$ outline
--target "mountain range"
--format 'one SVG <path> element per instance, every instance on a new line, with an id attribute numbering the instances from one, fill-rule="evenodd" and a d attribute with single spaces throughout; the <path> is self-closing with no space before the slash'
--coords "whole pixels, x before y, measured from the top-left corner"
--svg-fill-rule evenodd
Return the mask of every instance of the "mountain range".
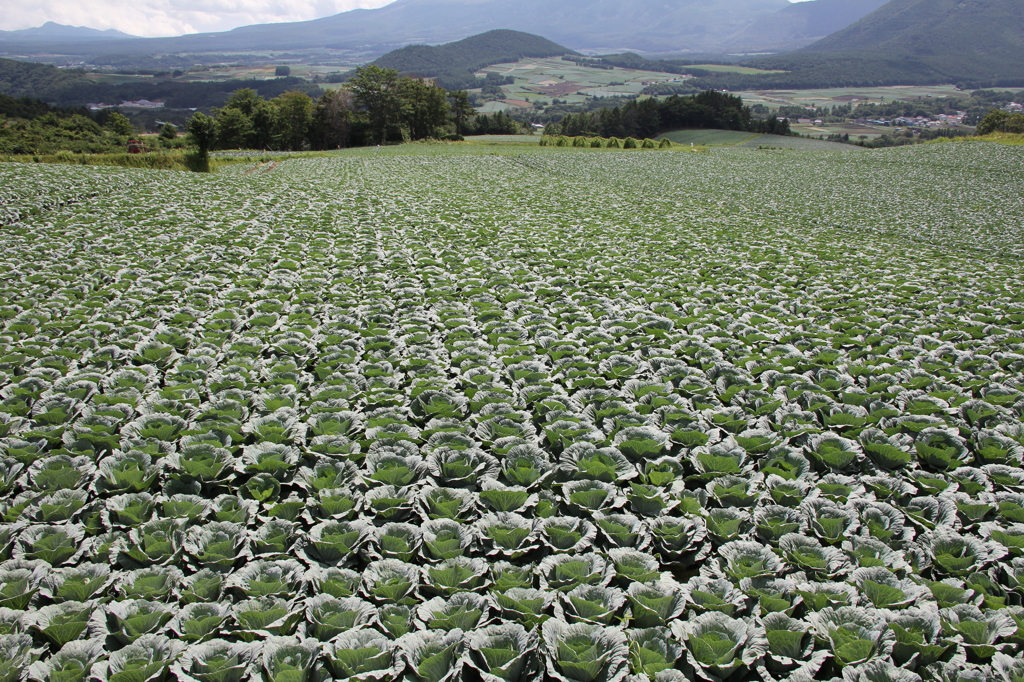
<path id="1" fill-rule="evenodd" d="M 546 0 L 398 0 L 379 9 L 350 11 L 311 21 L 253 25 L 218 33 L 193 34 L 170 38 L 130 39 L 122 34 L 98 44 L 95 33 L 106 36 L 109 32 L 58 35 L 52 30 L 30 35 L 24 31 L 0 32 L 0 51 L 23 51 L 29 41 L 54 53 L 92 55 L 103 53 L 154 54 L 331 48 L 383 53 L 408 44 L 442 44 L 495 29 L 508 29 L 537 34 L 577 50 L 665 52 L 712 52 L 741 51 L 748 47 L 775 49 L 806 45 L 832 28 L 858 19 L 879 4 L 880 0 L 818 0 L 793 4 L 786 0 L 560 0 L 557 4 Z"/>
<path id="2" fill-rule="evenodd" d="M 903 55 L 919 60 L 940 72 L 954 76 L 963 75 L 963 70 L 986 71 L 994 78 L 1020 72 L 1024 63 L 1024 4 L 1018 0 L 892 0 L 878 10 L 806 48 L 804 52 L 816 54 L 826 53 Z"/>
<path id="3" fill-rule="evenodd" d="M 633 51 L 700 55 L 710 53 L 776 53 L 769 56 L 747 56 L 743 63 L 781 72 L 770 75 L 723 74 L 695 85 L 733 90 L 754 89 L 948 83 L 975 83 L 990 87 L 1024 86 L 1024 14 L 1021 0 L 817 0 L 792 4 L 787 0 L 559 0 L 557 4 L 548 0 L 400 0 L 375 10 L 355 10 L 312 21 L 248 26 L 225 32 L 152 39 L 132 38 L 103 31 L 48 24 L 35 30 L 0 32 L 0 52 L 31 59 L 32 54 L 83 55 L 183 55 L 281 50 L 306 51 L 329 48 L 356 51 L 370 59 L 409 45 L 419 45 L 398 56 L 450 62 L 452 47 L 437 51 L 423 45 L 448 43 L 497 29 L 531 33 L 548 52 L 552 41 L 571 50 L 601 52 Z"/>
<path id="4" fill-rule="evenodd" d="M 807 46 L 848 26 L 885 5 L 890 0 L 816 0 L 794 3 L 773 14 L 760 18 L 745 29 L 729 39 L 728 45 L 732 50 L 749 52 L 791 50 Z"/>
<path id="5" fill-rule="evenodd" d="M 798 51 L 755 60 L 755 65 L 789 72 L 777 78 L 780 87 L 795 87 L 794 76 L 814 74 L 815 79 L 838 74 L 856 75 L 862 83 L 874 74 L 876 84 L 935 83 L 960 83 L 968 87 L 1024 87 L 1024 13 L 1021 0 L 892 0 L 880 8 L 857 21 Z M 729 89 L 743 89 L 738 81 Z"/>
<path id="6" fill-rule="evenodd" d="M 101 30 L 85 27 L 78 27 L 60 24 L 50 21 L 38 27 L 7 31 L 0 31 L 0 41 L 29 41 L 33 42 L 42 41 L 50 42 L 55 41 L 87 41 L 125 39 L 132 39 L 137 37 L 114 29 Z"/>

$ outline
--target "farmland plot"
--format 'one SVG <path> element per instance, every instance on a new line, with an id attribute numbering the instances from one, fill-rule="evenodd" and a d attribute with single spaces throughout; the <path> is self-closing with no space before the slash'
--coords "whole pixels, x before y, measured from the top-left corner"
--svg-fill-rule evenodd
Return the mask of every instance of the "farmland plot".
<path id="1" fill-rule="evenodd" d="M 5 165 L 0 168 L 0 451 L 0 643 L 0 679 L 99 680 L 449 680 L 941 680 L 1020 679 L 1024 634 L 1024 284 L 1021 267 L 1024 166 L 1018 153 L 993 145 L 951 144 L 863 153 L 724 149 L 709 153 L 642 153 L 364 154 L 231 168 L 216 176 L 109 169 Z"/>

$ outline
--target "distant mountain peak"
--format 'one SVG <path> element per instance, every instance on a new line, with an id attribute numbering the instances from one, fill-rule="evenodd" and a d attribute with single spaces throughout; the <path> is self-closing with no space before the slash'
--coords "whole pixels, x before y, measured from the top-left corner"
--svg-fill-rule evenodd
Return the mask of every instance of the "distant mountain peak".
<path id="1" fill-rule="evenodd" d="M 52 40 L 56 39 L 93 40 L 126 39 L 137 37 L 114 29 L 99 30 L 87 27 L 79 27 L 61 24 L 53 21 L 47 21 L 41 26 L 32 28 L 8 31 L 0 31 L 0 38 L 16 40 Z"/>

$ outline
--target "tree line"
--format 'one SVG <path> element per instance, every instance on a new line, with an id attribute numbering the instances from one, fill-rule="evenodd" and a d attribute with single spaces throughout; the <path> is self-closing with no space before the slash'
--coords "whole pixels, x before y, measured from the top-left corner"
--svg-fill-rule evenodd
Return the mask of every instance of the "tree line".
<path id="1" fill-rule="evenodd" d="M 86 107 L 69 108 L 55 107 L 39 99 L 34 99 L 30 97 L 11 97 L 0 93 L 0 116 L 13 119 L 23 119 L 30 120 L 41 117 L 52 112 L 60 117 L 68 117 L 76 115 L 91 117 L 90 111 Z"/>
<path id="2" fill-rule="evenodd" d="M 476 113 L 464 91 L 450 92 L 428 81 L 399 76 L 398 71 L 370 65 L 359 68 L 344 88 L 326 91 L 316 99 L 301 91 L 290 91 L 268 100 L 249 87 L 234 91 L 223 106 L 213 110 L 213 116 L 196 113 L 189 122 L 189 130 L 200 149 L 207 152 L 217 149 L 251 149 L 281 151 L 322 150 L 432 138 L 459 139 L 462 133 L 477 133 L 482 126 L 489 132 L 500 123 L 503 132 L 517 132 L 520 126 L 510 119 L 481 117 L 481 125 L 471 122 Z"/>
<path id="3" fill-rule="evenodd" d="M 1006 133 L 1024 135 L 1024 113 L 1012 113 L 1002 110 L 991 110 L 978 125 L 976 132 L 979 135 L 988 135 L 994 133 Z"/>
<path id="4" fill-rule="evenodd" d="M 886 101 L 850 103 L 820 106 L 812 110 L 798 105 L 781 106 L 774 110 L 776 116 L 794 119 L 806 118 L 821 119 L 825 124 L 838 123 L 859 119 L 883 119 L 890 120 L 902 117 L 936 117 L 942 114 L 953 115 L 959 112 L 964 112 L 963 124 L 968 126 L 975 125 L 994 108 L 1005 108 L 1009 103 L 1024 100 L 1024 91 L 978 90 L 962 96 L 932 97 L 919 97 L 908 101 L 896 99 Z M 753 104 L 750 109 L 754 114 L 764 116 L 772 113 L 772 109 L 762 104 Z"/>
<path id="5" fill-rule="evenodd" d="M 267 98 L 273 98 L 289 91 L 301 91 L 314 98 L 324 94 L 319 86 L 299 77 L 290 76 L 263 80 L 234 79 L 223 81 L 176 81 L 169 79 L 150 83 L 138 82 L 117 85 L 88 81 L 64 86 L 47 98 L 66 105 L 75 105 L 87 102 L 103 102 L 116 104 L 121 102 L 145 99 L 164 102 L 165 108 L 171 109 L 210 108 L 224 105 L 232 92 L 244 88 L 250 88 Z"/>
<path id="6" fill-rule="evenodd" d="M 737 91 L 761 90 L 834 89 L 852 87 L 880 87 L 904 85 L 910 83 L 917 85 L 947 85 L 952 80 L 949 76 L 924 67 L 917 68 L 912 64 L 905 67 L 897 67 L 887 61 L 851 58 L 850 63 L 834 62 L 822 66 L 778 74 L 755 74 L 721 73 L 693 78 L 681 83 L 672 83 L 653 85 L 644 89 L 644 94 L 663 95 L 709 88 Z M 960 80 L 955 85 L 962 90 L 1024 87 L 1024 78 L 994 78 L 981 80 Z M 780 64 L 762 64 L 761 67 L 784 65 Z"/>
<path id="7" fill-rule="evenodd" d="M 129 138 L 134 137 L 134 128 L 129 119 L 117 111 L 109 110 L 94 113 L 81 110 L 72 110 L 50 107 L 42 102 L 27 100 L 14 100 L 0 95 L 0 155 L 49 155 L 61 152 L 82 153 L 123 153 Z M 168 136 L 172 140 L 177 136 L 172 125 Z M 168 139 L 166 147 L 172 146 Z M 10 118 L 6 117 L 10 113 L 15 114 Z"/>
<path id="8" fill-rule="evenodd" d="M 567 58 L 579 64 L 596 68 L 618 67 L 690 76 L 686 81 L 678 83 L 660 83 L 646 87 L 643 94 L 663 96 L 692 94 L 707 90 L 725 90 L 812 89 L 848 87 L 872 87 L 908 84 L 926 85 L 945 84 L 950 80 L 949 75 L 919 60 L 891 56 L 799 53 L 776 55 L 741 61 L 737 65 L 758 69 L 765 72 L 751 74 L 705 69 L 693 66 L 695 60 L 673 59 L 649 60 L 630 51 L 591 59 Z M 1015 78 L 995 78 L 961 83 L 961 89 L 975 89 L 993 87 L 1017 87 L 1024 82 Z M 734 64 L 717 60 L 705 60 L 701 64 Z"/>
<path id="9" fill-rule="evenodd" d="M 814 89 L 853 87 L 876 87 L 912 84 L 921 85 L 936 85 L 950 83 L 950 76 L 918 60 L 874 56 L 809 53 L 792 53 L 744 61 L 738 65 L 763 70 L 768 72 L 750 74 L 730 72 L 716 72 L 663 63 L 657 70 L 688 74 L 695 77 L 684 82 L 655 84 L 644 89 L 644 93 L 659 96 L 688 93 L 697 90 L 715 89 L 732 91 Z M 1012 87 L 1015 83 L 995 84 L 991 86 Z"/>
<path id="10" fill-rule="evenodd" d="M 326 92 L 316 100 L 301 92 L 288 92 L 268 101 L 250 89 L 237 90 L 212 117 L 196 113 L 188 127 L 202 149 L 322 150 L 433 138 L 456 140 L 470 134 L 516 134 L 533 125 L 503 112 L 477 116 L 465 91 L 450 92 L 432 82 L 400 76 L 398 71 L 370 65 L 357 69 L 344 88 Z M 649 139 L 663 132 L 685 128 L 711 128 L 788 135 L 789 123 L 774 116 L 755 118 L 740 97 L 710 90 L 690 97 L 673 96 L 661 101 L 651 98 L 566 116 L 547 125 L 545 133 L 553 136 Z"/>
<path id="11" fill-rule="evenodd" d="M 75 107 L 90 103 L 118 104 L 123 101 L 147 100 L 164 102 L 165 109 L 206 109 L 224 105 L 232 92 L 242 88 L 252 88 L 265 98 L 274 98 L 288 91 L 302 91 L 314 98 L 324 94 L 319 86 L 302 78 L 287 76 L 267 80 L 235 79 L 220 81 L 178 81 L 170 78 L 115 84 L 89 80 L 83 69 L 58 69 L 50 65 L 0 59 L 0 93 L 16 98 L 25 97 L 39 98 L 63 107 Z"/>
<path id="12" fill-rule="evenodd" d="M 12 97 L 48 97 L 49 93 L 66 86 L 86 82 L 84 69 L 59 69 L 51 65 L 6 59 L 0 59 L 0 93 Z"/>
<path id="13" fill-rule="evenodd" d="M 630 101 L 624 105 L 567 115 L 559 121 L 550 123 L 545 128 L 545 134 L 570 137 L 635 138 L 650 138 L 667 131 L 690 128 L 722 129 L 784 135 L 789 134 L 789 124 L 787 120 L 780 121 L 773 115 L 763 119 L 754 118 L 750 109 L 744 105 L 741 97 L 713 91 L 707 91 L 691 96 L 672 96 L 662 100 L 652 98 Z"/>

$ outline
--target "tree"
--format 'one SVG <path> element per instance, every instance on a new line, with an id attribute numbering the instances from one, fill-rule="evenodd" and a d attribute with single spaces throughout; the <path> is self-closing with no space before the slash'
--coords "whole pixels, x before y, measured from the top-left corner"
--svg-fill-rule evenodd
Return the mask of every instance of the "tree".
<path id="1" fill-rule="evenodd" d="M 209 152 L 214 148 L 217 138 L 217 125 L 215 119 L 205 115 L 200 112 L 196 112 L 189 120 L 187 125 L 192 141 L 202 156 L 208 156 Z"/>
<path id="2" fill-rule="evenodd" d="M 572 114 L 566 115 L 562 121 L 562 129 L 561 134 L 571 137 L 576 137 L 585 134 L 584 126 L 586 122 L 586 115 L 581 113 L 578 117 Z"/>
<path id="3" fill-rule="evenodd" d="M 619 107 L 614 107 L 609 114 L 605 129 L 601 132 L 603 137 L 626 138 L 626 130 L 621 111 Z"/>
<path id="4" fill-rule="evenodd" d="M 122 114 L 116 111 L 109 114 L 105 126 L 115 134 L 124 137 L 131 137 L 135 132 L 134 127 L 129 119 Z"/>
<path id="5" fill-rule="evenodd" d="M 291 70 L 289 66 L 277 66 L 275 70 L 275 77 L 287 77 L 291 75 Z"/>
<path id="6" fill-rule="evenodd" d="M 1010 114 L 1009 112 L 1001 110 L 991 110 L 979 123 L 976 131 L 978 135 L 986 135 L 997 132 L 1024 134 L 1024 114 Z"/>
<path id="7" fill-rule="evenodd" d="M 185 161 L 190 170 L 197 172 L 210 172 L 209 153 L 216 144 L 217 136 L 217 129 L 216 120 L 197 111 L 187 123 L 187 127 L 191 141 L 195 149 L 187 153 Z"/>
<path id="8" fill-rule="evenodd" d="M 351 97 L 349 91 L 339 90 L 327 90 L 317 102 L 313 112 L 312 121 L 310 129 L 310 140 L 312 148 L 321 150 L 342 148 L 348 146 L 351 126 Z"/>
<path id="9" fill-rule="evenodd" d="M 253 149 L 270 149 L 276 124 L 277 109 L 269 102 L 262 100 L 251 115 L 252 123 L 252 134 L 248 146 Z"/>
<path id="10" fill-rule="evenodd" d="M 159 140 L 169 142 L 175 140 L 177 137 L 177 127 L 170 123 L 165 123 L 162 127 L 159 136 Z"/>
<path id="11" fill-rule="evenodd" d="M 491 116 L 485 114 L 476 117 L 472 124 L 472 134 L 482 135 L 486 134 L 501 135 L 512 135 L 521 133 L 521 126 L 511 116 L 504 112 L 499 111 Z"/>
<path id="12" fill-rule="evenodd" d="M 599 135 L 606 138 L 651 138 L 662 132 L 685 128 L 718 128 L 731 130 L 781 134 L 789 134 L 788 122 L 777 121 L 770 111 L 767 119 L 753 119 L 751 108 L 744 106 L 741 98 L 725 93 L 709 91 L 686 97 L 676 95 L 660 100 L 652 98 L 631 101 L 619 107 L 604 107 L 596 111 L 567 114 L 556 124 L 549 124 L 546 133 L 573 136 Z"/>
<path id="13" fill-rule="evenodd" d="M 247 116 L 251 117 L 264 100 L 256 91 L 250 88 L 243 88 L 233 92 L 225 103 L 223 108 L 232 108 L 240 110 Z"/>
<path id="14" fill-rule="evenodd" d="M 373 64 L 362 67 L 358 67 L 354 76 L 348 81 L 356 103 L 367 112 L 371 130 L 376 138 L 381 143 L 385 142 L 388 129 L 398 124 L 401 107 L 399 95 L 399 74 L 397 70 L 381 68 Z"/>
<path id="15" fill-rule="evenodd" d="M 223 107 L 217 111 L 218 124 L 229 109 L 243 114 L 231 113 L 225 120 L 221 146 L 231 148 L 268 149 L 272 144 L 276 123 L 276 109 L 254 90 L 247 88 L 234 91 Z"/>
<path id="16" fill-rule="evenodd" d="M 277 111 L 276 124 L 276 137 L 280 147 L 284 147 L 297 152 L 302 149 L 309 131 L 312 118 L 314 105 L 312 100 L 305 92 L 291 91 L 283 94 L 273 100 Z"/>
<path id="17" fill-rule="evenodd" d="M 216 111 L 216 116 L 218 140 L 218 146 L 223 149 L 237 149 L 250 147 L 248 143 L 253 135 L 253 126 L 251 118 L 238 108 L 226 107 Z"/>
<path id="18" fill-rule="evenodd" d="M 626 137 L 631 138 L 638 135 L 638 112 L 636 100 L 632 100 L 622 107 L 621 112 L 621 118 Z"/>
<path id="19" fill-rule="evenodd" d="M 452 113 L 454 118 L 457 134 L 462 135 L 465 121 L 469 118 L 476 115 L 476 111 L 471 105 L 468 94 L 465 90 L 459 90 L 450 94 L 449 99 Z"/>
<path id="20" fill-rule="evenodd" d="M 645 139 L 658 134 L 661 128 L 661 123 L 658 102 L 653 97 L 640 102 L 637 108 L 637 126 L 639 134 Z"/>
<path id="21" fill-rule="evenodd" d="M 399 96 L 401 104 L 401 120 L 413 141 L 436 136 L 438 129 L 444 126 L 448 120 L 449 106 L 447 98 L 448 93 L 444 89 L 420 79 L 401 78 L 399 82 Z"/>

